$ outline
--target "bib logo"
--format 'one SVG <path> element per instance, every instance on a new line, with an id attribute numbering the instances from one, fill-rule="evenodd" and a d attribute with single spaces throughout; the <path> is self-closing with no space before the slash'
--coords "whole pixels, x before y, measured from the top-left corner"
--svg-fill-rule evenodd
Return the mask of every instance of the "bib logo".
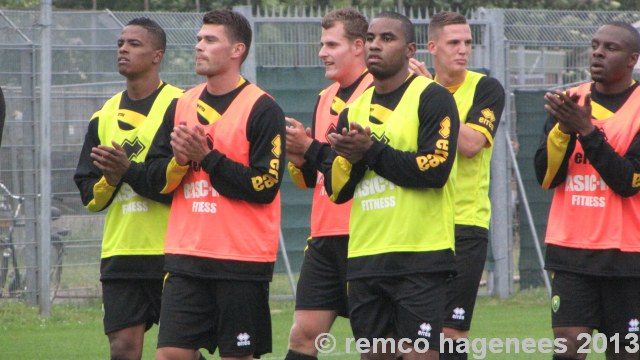
<path id="1" fill-rule="evenodd" d="M 325 141 L 327 144 L 330 143 L 329 140 L 328 135 L 337 132 L 337 128 L 335 124 L 331 124 L 327 129 L 324 136 L 325 136 Z"/>
<path id="2" fill-rule="evenodd" d="M 137 136 L 133 141 L 126 139 L 123 141 L 121 145 L 125 151 L 130 161 L 138 157 L 146 147 L 140 140 Z"/>
<path id="3" fill-rule="evenodd" d="M 384 133 L 379 136 L 376 134 L 374 133 L 370 136 L 384 144 L 388 144 L 390 143 L 390 139 L 387 137 L 385 133 Z"/>

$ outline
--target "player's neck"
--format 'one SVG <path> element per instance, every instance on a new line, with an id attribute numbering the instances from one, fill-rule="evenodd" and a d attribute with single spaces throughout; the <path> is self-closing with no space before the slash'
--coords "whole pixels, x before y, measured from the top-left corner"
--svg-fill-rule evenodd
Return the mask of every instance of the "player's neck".
<path id="1" fill-rule="evenodd" d="M 633 85 L 633 80 L 631 76 L 623 80 L 612 83 L 595 82 L 595 90 L 602 94 L 608 95 L 612 95 L 619 94 L 623 92 Z"/>
<path id="2" fill-rule="evenodd" d="M 435 69 L 435 80 L 441 85 L 445 87 L 449 87 L 454 86 L 461 84 L 464 80 L 466 76 L 467 71 L 448 72 L 443 70 L 439 71 L 438 66 Z"/>
<path id="3" fill-rule="evenodd" d="M 410 74 L 407 65 L 402 70 L 395 74 L 385 79 L 379 79 L 374 77 L 374 81 L 375 89 L 376 93 L 380 94 L 384 94 L 392 92 L 400 87 L 407 79 Z"/>
<path id="4" fill-rule="evenodd" d="M 235 89 L 240 81 L 241 75 L 239 71 L 226 71 L 226 72 L 214 75 L 207 76 L 207 90 L 210 94 L 215 95 L 223 95 L 228 93 Z"/>
<path id="5" fill-rule="evenodd" d="M 142 77 L 133 79 L 128 79 L 126 84 L 127 92 L 128 97 L 132 100 L 140 100 L 145 98 L 151 95 L 160 85 L 160 80 L 159 75 L 157 73 L 146 77 Z"/>
<path id="6" fill-rule="evenodd" d="M 349 71 L 349 73 L 345 75 L 345 77 L 341 79 L 336 80 L 340 85 L 341 88 L 346 88 L 354 84 L 366 70 L 366 66 L 363 62 L 363 64 L 356 66 L 353 67 L 352 71 Z"/>

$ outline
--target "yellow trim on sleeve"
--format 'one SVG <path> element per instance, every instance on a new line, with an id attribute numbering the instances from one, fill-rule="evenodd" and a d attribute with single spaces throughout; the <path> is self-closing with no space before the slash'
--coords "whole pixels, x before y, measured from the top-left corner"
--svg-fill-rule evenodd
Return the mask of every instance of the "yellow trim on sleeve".
<path id="1" fill-rule="evenodd" d="M 559 129 L 559 125 L 557 123 L 549 133 L 547 139 L 547 170 L 542 185 L 543 189 L 549 189 L 552 181 L 555 177 L 559 170 L 567 150 L 571 138 L 570 134 L 566 134 Z"/>
<path id="2" fill-rule="evenodd" d="M 85 205 L 86 209 L 92 212 L 98 212 L 104 209 L 106 205 L 112 197 L 116 189 L 116 187 L 108 184 L 104 176 L 93 186 L 93 193 L 94 197 L 89 204 Z"/>
<path id="3" fill-rule="evenodd" d="M 175 157 L 173 157 L 167 167 L 166 174 L 166 185 L 161 191 L 162 194 L 167 194 L 173 192 L 178 186 L 181 183 L 182 179 L 189 169 L 189 165 L 180 165 L 176 163 Z"/>
<path id="4" fill-rule="evenodd" d="M 301 170 L 295 166 L 292 162 L 288 162 L 288 171 L 292 180 L 293 184 L 297 187 L 301 189 L 305 189 L 309 188 L 306 185 L 305 181 L 304 176 Z"/>
<path id="5" fill-rule="evenodd" d="M 466 125 L 473 129 L 474 130 L 479 132 L 484 135 L 487 140 L 487 145 L 486 143 L 485 147 L 491 147 L 493 144 L 494 140 L 492 134 L 484 127 L 483 126 L 471 123 L 467 123 L 464 125 Z"/>
<path id="6" fill-rule="evenodd" d="M 332 167 L 332 177 L 331 181 L 332 189 L 332 194 L 329 199 L 333 202 L 337 201 L 338 196 L 348 181 L 351 173 L 352 165 L 345 157 L 337 156 L 334 160 Z"/>

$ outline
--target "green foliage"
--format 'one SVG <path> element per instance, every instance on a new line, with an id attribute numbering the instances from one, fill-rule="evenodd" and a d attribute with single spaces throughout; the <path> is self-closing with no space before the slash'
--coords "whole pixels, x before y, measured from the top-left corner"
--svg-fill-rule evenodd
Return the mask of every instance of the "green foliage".
<path id="1" fill-rule="evenodd" d="M 40 0 L 3 0 L 0 4 L 0 9 L 35 9 L 39 8 L 40 4 Z"/>
<path id="2" fill-rule="evenodd" d="M 637 0 L 339 0 L 335 1 L 325 0 L 186 0 L 152 0 L 142 1 L 120 0 L 95 0 L 98 10 L 107 8 L 116 11 L 142 11 L 147 2 L 150 11 L 172 11 L 187 12 L 196 11 L 196 5 L 199 1 L 200 11 L 206 11 L 214 9 L 227 8 L 238 5 L 250 5 L 254 7 L 285 7 L 289 6 L 308 7 L 339 7 L 348 6 L 386 8 L 393 8 L 397 6 L 433 9 L 452 9 L 465 13 L 478 7 L 493 8 L 566 10 L 588 10 L 625 11 L 637 9 Z M 53 0 L 54 9 L 92 9 L 94 0 Z M 7 8 L 31 9 L 39 7 L 39 0 L 4 0 L 3 2 Z"/>

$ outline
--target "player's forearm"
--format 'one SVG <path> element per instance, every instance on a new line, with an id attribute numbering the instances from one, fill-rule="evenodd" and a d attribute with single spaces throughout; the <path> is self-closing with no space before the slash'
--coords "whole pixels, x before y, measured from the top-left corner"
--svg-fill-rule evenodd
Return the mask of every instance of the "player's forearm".
<path id="1" fill-rule="evenodd" d="M 624 156 L 619 155 L 608 142 L 600 129 L 596 128 L 593 132 L 587 135 L 578 137 L 583 147 L 586 157 L 605 182 L 613 191 L 621 196 L 626 197 L 632 196 L 636 194 L 640 191 L 640 179 L 635 175 L 640 173 L 640 136 L 636 136 L 629 149 Z"/>

